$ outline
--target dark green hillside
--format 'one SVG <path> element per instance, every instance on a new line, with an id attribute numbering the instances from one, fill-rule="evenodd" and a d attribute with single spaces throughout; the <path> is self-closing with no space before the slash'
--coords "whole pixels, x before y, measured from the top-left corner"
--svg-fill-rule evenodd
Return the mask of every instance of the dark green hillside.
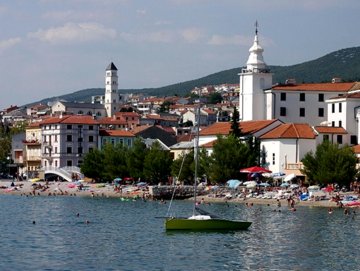
<path id="1" fill-rule="evenodd" d="M 339 77 L 346 81 L 360 81 L 360 47 L 354 47 L 336 51 L 314 60 L 291 66 L 269 66 L 274 76 L 273 83 L 283 83 L 286 79 L 295 78 L 298 83 L 326 82 L 330 82 L 332 78 Z M 176 94 L 182 96 L 188 93 L 192 88 L 208 85 L 215 85 L 224 83 L 235 84 L 239 82 L 239 78 L 238 74 L 242 69 L 239 67 L 215 73 L 198 79 L 157 88 L 131 89 L 121 89 L 120 93 L 141 93 L 158 96 L 167 96 Z M 91 102 L 91 96 L 98 95 L 103 95 L 105 89 L 101 88 L 94 88 L 77 91 L 73 93 L 51 98 L 45 99 L 41 101 L 43 103 L 52 100 L 57 100 L 61 99 L 69 101 L 78 101 Z"/>

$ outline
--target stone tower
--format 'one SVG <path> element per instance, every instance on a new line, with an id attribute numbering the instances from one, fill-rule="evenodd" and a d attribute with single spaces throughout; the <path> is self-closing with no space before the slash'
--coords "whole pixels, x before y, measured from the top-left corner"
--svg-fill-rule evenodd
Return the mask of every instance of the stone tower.
<path id="1" fill-rule="evenodd" d="M 253 44 L 249 50 L 250 55 L 248 59 L 246 68 L 242 69 L 241 73 L 239 73 L 240 79 L 239 108 L 240 120 L 244 121 L 251 120 L 261 120 L 266 119 L 267 114 L 266 103 L 266 96 L 264 90 L 272 88 L 272 74 L 264 61 L 262 54 L 264 50 L 259 44 L 258 33 L 258 25 L 256 21 L 255 37 Z"/>
<path id="2" fill-rule="evenodd" d="M 117 92 L 118 90 L 118 80 L 117 69 L 115 65 L 111 62 L 106 69 L 105 84 L 105 107 L 107 114 L 108 117 L 112 117 L 118 110 L 119 104 L 119 96 Z"/>

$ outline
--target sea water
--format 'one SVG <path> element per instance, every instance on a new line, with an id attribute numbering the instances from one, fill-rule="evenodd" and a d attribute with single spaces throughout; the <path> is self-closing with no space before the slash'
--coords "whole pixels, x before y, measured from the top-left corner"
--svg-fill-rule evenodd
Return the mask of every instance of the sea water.
<path id="1" fill-rule="evenodd" d="M 340 208 L 329 215 L 326 208 L 299 207 L 294 213 L 284 206 L 279 213 L 277 206 L 257 206 L 247 207 L 243 204 L 213 204 L 205 206 L 207 210 L 227 218 L 239 219 L 253 222 L 249 230 L 233 232 L 165 232 L 164 227 L 164 220 L 158 217 L 165 216 L 169 205 L 154 201 L 123 201 L 115 198 L 55 197 L 32 197 L 0 195 L 0 270 L 202 270 L 206 271 L 215 270 L 359 270 L 360 262 L 358 246 L 360 242 L 360 209 L 352 209 L 349 215 L 345 215 Z M 175 201 L 173 212 L 179 215 L 191 215 L 192 204 L 187 201 Z M 357 214 L 352 214 L 353 210 L 359 210 Z"/>

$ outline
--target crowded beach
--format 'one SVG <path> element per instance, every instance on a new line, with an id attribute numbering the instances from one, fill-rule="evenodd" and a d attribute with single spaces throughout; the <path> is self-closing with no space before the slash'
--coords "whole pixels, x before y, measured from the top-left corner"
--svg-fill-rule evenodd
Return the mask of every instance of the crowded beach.
<path id="1" fill-rule="evenodd" d="M 199 203 L 206 202 L 213 202 L 253 204 L 258 204 L 290 206 L 292 209 L 296 206 L 312 206 L 332 208 L 353 207 L 360 207 L 360 202 L 358 198 L 360 186 L 357 182 L 352 183 L 349 192 L 332 185 L 322 188 L 318 186 L 302 186 L 295 184 L 291 184 L 275 186 L 266 185 L 255 181 L 247 182 L 234 182 L 228 182 L 225 186 L 199 184 L 197 188 Z M 165 185 L 148 186 L 146 183 L 132 184 L 119 184 L 118 182 L 106 183 L 95 183 L 82 181 L 70 182 L 60 182 L 54 181 L 50 182 L 38 181 L 20 181 L 4 180 L 0 182 L 0 194 L 4 194 L 17 195 L 29 197 L 40 196 L 70 196 L 107 197 L 117 197 L 123 199 L 141 199 L 166 200 L 170 198 L 174 188 L 173 186 Z M 175 198 L 180 198 L 178 195 L 184 195 L 186 189 L 188 196 L 182 198 L 188 198 L 191 194 L 192 186 L 177 185 L 175 192 Z"/>

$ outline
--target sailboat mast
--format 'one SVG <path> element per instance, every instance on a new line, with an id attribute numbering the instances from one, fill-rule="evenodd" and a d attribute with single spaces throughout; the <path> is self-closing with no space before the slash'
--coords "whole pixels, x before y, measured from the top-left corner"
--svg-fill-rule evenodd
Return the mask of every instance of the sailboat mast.
<path id="1" fill-rule="evenodd" d="M 199 92 L 199 104 L 197 109 L 196 124 L 196 129 L 194 145 L 194 161 L 195 165 L 194 178 L 194 198 L 193 215 L 195 215 L 195 212 L 197 200 L 197 186 L 198 172 L 198 168 L 199 152 L 198 154 L 199 148 L 199 136 L 200 116 L 200 111 L 201 103 L 200 96 L 201 98 L 200 91 Z"/>

